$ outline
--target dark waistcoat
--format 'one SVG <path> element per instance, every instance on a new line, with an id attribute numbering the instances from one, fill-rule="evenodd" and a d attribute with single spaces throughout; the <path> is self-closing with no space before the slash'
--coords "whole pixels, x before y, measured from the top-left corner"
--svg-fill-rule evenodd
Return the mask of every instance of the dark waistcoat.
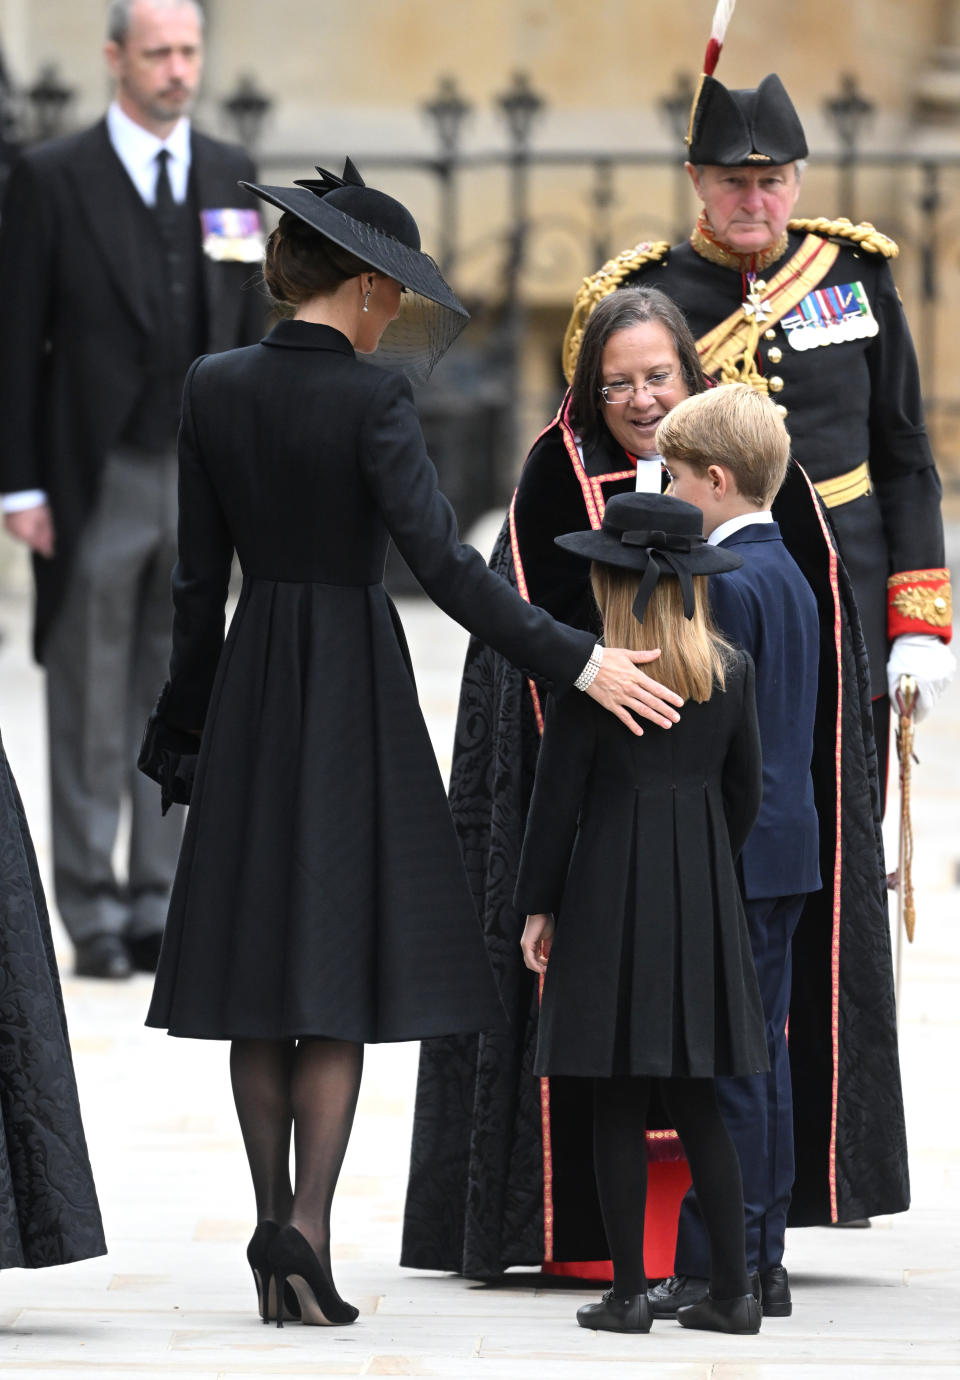
<path id="1" fill-rule="evenodd" d="M 202 253 L 198 222 L 199 212 L 194 181 L 191 175 L 186 201 L 175 205 L 168 220 L 143 201 L 132 184 L 124 211 L 138 245 L 138 267 L 154 330 L 145 345 L 144 382 L 141 393 L 123 432 L 121 443 L 148 451 L 166 450 L 176 443 L 183 380 L 190 363 L 204 348 L 205 328 L 202 283 Z"/>

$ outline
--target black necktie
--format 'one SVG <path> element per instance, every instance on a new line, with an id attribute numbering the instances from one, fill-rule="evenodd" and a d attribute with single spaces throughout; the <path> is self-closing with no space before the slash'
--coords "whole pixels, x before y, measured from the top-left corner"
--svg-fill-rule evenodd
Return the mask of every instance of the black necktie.
<path id="1" fill-rule="evenodd" d="M 157 172 L 155 187 L 155 200 L 154 207 L 156 215 L 161 227 L 170 226 L 175 217 L 175 204 L 168 169 L 168 163 L 171 155 L 166 148 L 161 148 L 156 156 Z"/>

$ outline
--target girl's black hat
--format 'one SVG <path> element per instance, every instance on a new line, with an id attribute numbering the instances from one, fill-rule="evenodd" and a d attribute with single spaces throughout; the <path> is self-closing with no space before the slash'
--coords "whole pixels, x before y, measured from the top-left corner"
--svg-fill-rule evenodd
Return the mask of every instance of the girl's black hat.
<path id="1" fill-rule="evenodd" d="M 665 494 L 627 493 L 613 496 L 607 504 L 600 529 L 572 532 L 554 538 L 557 545 L 587 559 L 644 573 L 633 608 L 634 614 L 641 622 L 651 596 L 662 574 L 680 579 L 685 617 L 692 618 L 694 611 L 693 576 L 733 570 L 743 565 L 742 557 L 727 549 L 709 544 L 703 534 L 703 518 L 700 508 Z"/>
<path id="2" fill-rule="evenodd" d="M 417 381 L 423 381 L 468 321 L 470 315 L 444 279 L 432 257 L 422 251 L 419 230 L 411 213 L 396 199 L 366 185 L 351 160 L 347 158 L 342 178 L 318 166 L 319 179 L 299 179 L 292 188 L 241 182 L 242 187 L 285 212 L 294 215 L 324 237 L 405 287 L 399 316 L 386 328 L 377 351 L 377 362 L 399 367 Z"/>

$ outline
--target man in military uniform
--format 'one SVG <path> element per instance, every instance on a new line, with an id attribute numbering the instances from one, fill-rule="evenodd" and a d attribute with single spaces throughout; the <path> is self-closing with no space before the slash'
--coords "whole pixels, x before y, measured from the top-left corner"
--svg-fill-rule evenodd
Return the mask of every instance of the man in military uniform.
<path id="1" fill-rule="evenodd" d="M 916 678 L 922 710 L 929 709 L 952 675 L 950 585 L 944 559 L 939 482 L 925 430 L 916 357 L 888 264 L 898 247 L 868 224 L 791 218 L 808 149 L 798 116 L 779 78 L 770 74 L 755 90 L 731 91 L 705 74 L 691 112 L 688 172 L 704 208 L 687 244 L 641 244 L 612 260 L 582 284 L 564 343 L 564 369 L 571 378 L 584 325 L 597 301 L 621 286 L 639 283 L 660 288 L 683 308 L 697 341 L 703 369 L 719 383 L 744 381 L 775 398 L 790 430 L 793 454 L 823 499 L 843 563 L 828 567 L 826 583 L 837 591 L 850 576 L 870 664 L 857 663 L 855 625 L 849 657 L 834 654 L 834 620 L 844 601 L 830 598 L 810 559 L 810 506 L 800 472 L 793 468 L 773 510 L 788 545 L 817 592 L 821 616 L 821 700 L 813 766 L 821 833 L 822 890 L 809 896 L 795 937 L 781 945 L 779 969 L 789 991 L 791 948 L 795 951 L 790 1019 L 793 1090 L 783 1069 L 747 1089 L 747 1080 L 718 1080 L 718 1092 L 744 1168 L 749 1266 L 765 1286 L 764 1313 L 789 1313 L 790 1293 L 782 1258 L 790 1190 L 781 1169 L 793 1165 L 792 1106 L 802 1108 L 796 1131 L 801 1156 L 817 1121 L 813 1145 L 830 1136 L 825 1198 L 817 1205 L 816 1175 L 794 1198 L 791 1220 L 801 1225 L 821 1220 L 851 1220 L 854 1201 L 867 1202 L 872 1192 L 868 1127 L 857 1123 L 859 1183 L 836 1172 L 838 1091 L 852 1091 L 860 1077 L 847 1048 L 852 1013 L 883 1007 L 874 1036 L 887 1053 L 873 1080 L 873 1096 L 897 1105 L 899 1090 L 882 866 L 873 846 L 877 792 L 853 789 L 864 762 L 847 765 L 848 744 L 869 687 L 883 784 L 889 733 L 889 698 L 903 673 Z M 664 1316 L 703 1295 L 709 1268 L 702 1226 L 689 1194 L 680 1217 L 674 1276 L 650 1292 L 651 1312 Z M 867 951 L 877 960 L 873 980 L 858 991 L 858 963 Z M 763 967 L 771 976 L 779 970 L 767 944 Z M 827 679 L 839 671 L 835 698 L 826 694 Z M 908 1201 L 904 1160 L 900 1207 Z M 849 889 L 852 874 L 862 879 L 860 891 Z"/>
<path id="2" fill-rule="evenodd" d="M 870 666 L 881 783 L 885 777 L 890 701 L 902 673 L 917 678 L 920 714 L 929 709 L 952 675 L 950 586 L 944 558 L 940 484 L 926 434 L 914 347 L 888 264 L 899 248 L 870 224 L 789 218 L 798 196 L 807 143 L 799 119 L 777 75 L 769 75 L 756 90 L 730 91 L 709 75 L 703 78 L 692 112 L 687 169 L 704 208 L 687 243 L 641 244 L 612 260 L 582 285 L 565 341 L 564 364 L 570 378 L 583 325 L 596 302 L 614 288 L 640 282 L 663 290 L 682 306 L 696 338 L 704 370 L 719 382 L 745 381 L 776 398 L 790 431 L 793 455 L 814 482 L 824 502 L 856 595 Z"/>

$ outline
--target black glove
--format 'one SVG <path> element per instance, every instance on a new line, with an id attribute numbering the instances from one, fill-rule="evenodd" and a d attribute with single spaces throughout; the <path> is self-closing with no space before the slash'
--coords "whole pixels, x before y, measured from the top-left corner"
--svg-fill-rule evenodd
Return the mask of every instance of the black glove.
<path id="1" fill-rule="evenodd" d="M 200 746 L 199 734 L 172 726 L 164 720 L 164 712 L 170 689 L 169 681 L 163 688 L 156 704 L 147 721 L 137 761 L 138 769 L 160 785 L 162 814 L 166 814 L 171 804 L 189 804 Z"/>

